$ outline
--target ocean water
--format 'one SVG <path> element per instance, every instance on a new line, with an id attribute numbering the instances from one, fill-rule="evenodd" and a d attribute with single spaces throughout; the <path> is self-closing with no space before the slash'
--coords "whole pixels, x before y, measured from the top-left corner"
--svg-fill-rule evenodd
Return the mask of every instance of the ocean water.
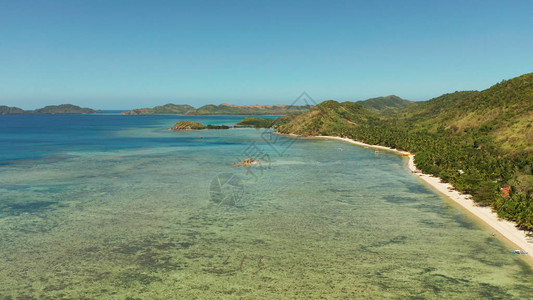
<path id="1" fill-rule="evenodd" d="M 243 129 L 173 132 L 166 129 L 184 118 L 210 124 L 233 124 L 242 116 L 125 116 L 109 113 L 96 115 L 39 115 L 0 116 L 0 299 L 79 299 L 83 298 L 122 299 L 347 299 L 361 298 L 470 299 L 474 298 L 523 299 L 533 296 L 533 270 L 520 255 L 509 254 L 511 248 L 457 207 L 425 185 L 408 171 L 402 158 L 396 155 L 331 140 L 278 137 L 265 130 Z M 230 165 L 251 155 L 262 164 L 247 168 Z"/>

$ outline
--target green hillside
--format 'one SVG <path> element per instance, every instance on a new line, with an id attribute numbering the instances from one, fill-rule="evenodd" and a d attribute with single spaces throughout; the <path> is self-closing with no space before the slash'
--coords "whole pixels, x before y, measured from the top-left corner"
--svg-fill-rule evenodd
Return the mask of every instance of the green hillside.
<path id="1" fill-rule="evenodd" d="M 513 79 L 501 82 L 481 92 L 472 91 L 466 92 L 458 92 L 441 96 L 425 102 L 417 103 L 404 110 L 397 118 L 414 128 L 436 132 L 442 127 L 459 136 L 487 136 L 493 143 L 494 147 L 508 152 L 533 151 L 533 134 L 531 126 L 533 118 L 533 72 Z"/>
<path id="2" fill-rule="evenodd" d="M 378 144 L 409 151 L 416 154 L 415 161 L 418 168 L 425 172 L 439 177 L 453 184 L 459 190 L 473 195 L 474 200 L 486 205 L 490 205 L 498 211 L 499 215 L 517 222 L 522 227 L 533 229 L 533 134 L 532 130 L 533 110 L 533 72 L 516 78 L 499 83 L 481 92 L 472 91 L 451 93 L 423 102 L 413 104 L 389 116 L 379 115 L 354 103 L 327 101 L 281 125 L 277 125 L 277 130 L 282 133 L 291 133 L 303 135 L 334 135 L 350 138 L 371 144 Z M 499 188 L 511 186 L 510 196 L 503 197 Z"/>
<path id="3" fill-rule="evenodd" d="M 329 135 L 338 133 L 342 133 L 344 128 L 358 127 L 362 124 L 373 124 L 380 119 L 379 115 L 365 108 L 362 104 L 351 102 L 340 103 L 333 100 L 323 102 L 304 113 L 293 117 L 291 121 L 286 124 L 278 126 L 277 130 L 282 133 L 290 133 L 308 136 L 321 135 Z"/>
<path id="4" fill-rule="evenodd" d="M 410 106 L 402 111 L 397 117 L 409 118 L 413 121 L 419 122 L 425 120 L 430 120 L 439 115 L 444 114 L 454 107 L 457 103 L 461 101 L 467 97 L 480 92 L 474 91 L 458 91 L 453 93 L 445 94 L 427 101 L 423 101 L 415 102 Z"/>

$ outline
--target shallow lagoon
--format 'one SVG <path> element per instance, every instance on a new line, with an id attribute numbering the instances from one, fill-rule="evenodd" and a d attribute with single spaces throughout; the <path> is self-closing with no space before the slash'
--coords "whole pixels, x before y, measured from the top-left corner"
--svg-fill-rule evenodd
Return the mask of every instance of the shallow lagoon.
<path id="1" fill-rule="evenodd" d="M 234 123 L 240 116 L 210 117 L 79 115 L 75 116 L 0 116 L 0 265 L 0 298 L 158 298 L 213 299 L 302 298 L 350 299 L 366 297 L 395 298 L 529 298 L 533 293 L 533 270 L 519 256 L 510 254 L 509 247 L 493 237 L 490 232 L 422 183 L 405 168 L 402 157 L 331 140 L 306 139 L 276 140 L 261 130 L 247 129 L 176 132 L 165 130 L 182 118 L 215 124 Z M 219 174 L 233 174 L 240 180 L 234 189 L 225 186 L 220 192 L 232 201 L 213 202 L 213 181 Z M 230 165 L 254 152 L 263 158 L 264 164 L 250 169 Z"/>

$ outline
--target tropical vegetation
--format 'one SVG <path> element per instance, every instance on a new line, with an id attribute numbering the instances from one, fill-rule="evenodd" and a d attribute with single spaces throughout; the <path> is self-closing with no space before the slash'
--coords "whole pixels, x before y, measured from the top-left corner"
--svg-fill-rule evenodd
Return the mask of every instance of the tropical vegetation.
<path id="1" fill-rule="evenodd" d="M 428 101 L 414 103 L 392 114 L 373 111 L 365 107 L 362 103 L 326 101 L 301 114 L 288 116 L 284 120 L 276 121 L 273 126 L 281 133 L 289 133 L 309 136 L 324 135 L 345 137 L 371 144 L 377 144 L 415 153 L 415 163 L 422 171 L 439 177 L 444 181 L 449 182 L 462 192 L 471 194 L 474 200 L 481 205 L 490 205 L 501 217 L 514 221 L 521 227 L 533 230 L 533 72 L 513 79 L 501 82 L 483 91 L 469 91 L 446 94 Z"/>

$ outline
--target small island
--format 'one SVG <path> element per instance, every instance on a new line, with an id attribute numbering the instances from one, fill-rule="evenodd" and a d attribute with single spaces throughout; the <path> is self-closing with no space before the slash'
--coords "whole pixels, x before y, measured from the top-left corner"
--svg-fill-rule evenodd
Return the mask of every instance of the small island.
<path id="1" fill-rule="evenodd" d="M 189 105 L 166 104 L 166 105 L 157 106 L 153 108 L 146 108 L 136 109 L 129 111 L 120 113 L 123 115 L 143 115 L 166 114 L 182 114 L 184 115 L 190 112 L 195 110 L 195 108 Z"/>
<path id="2" fill-rule="evenodd" d="M 23 114 L 27 112 L 17 107 L 1 106 L 0 107 L 0 115 L 15 114 Z"/>
<path id="3" fill-rule="evenodd" d="M 175 131 L 192 130 L 199 130 L 208 128 L 204 125 L 200 123 L 192 121 L 180 121 L 174 125 L 174 126 L 170 129 Z"/>
<path id="4" fill-rule="evenodd" d="M 271 128 L 274 124 L 276 121 L 276 119 L 266 119 L 254 117 L 245 117 L 245 118 L 240 121 L 240 122 L 236 123 L 237 126 L 244 127 L 265 128 Z"/>
<path id="5" fill-rule="evenodd" d="M 174 125 L 170 130 L 177 131 L 193 130 L 214 129 L 228 129 L 231 127 L 224 125 L 207 125 L 207 126 L 197 122 L 191 121 L 180 121 Z"/>
<path id="6" fill-rule="evenodd" d="M 20 108 L 16 107 L 0 106 L 0 115 L 15 114 L 85 114 L 101 112 L 102 111 L 98 111 L 88 108 L 83 108 L 75 105 L 69 104 L 63 104 L 59 105 L 52 105 L 37 109 L 33 110 L 24 110 Z"/>

